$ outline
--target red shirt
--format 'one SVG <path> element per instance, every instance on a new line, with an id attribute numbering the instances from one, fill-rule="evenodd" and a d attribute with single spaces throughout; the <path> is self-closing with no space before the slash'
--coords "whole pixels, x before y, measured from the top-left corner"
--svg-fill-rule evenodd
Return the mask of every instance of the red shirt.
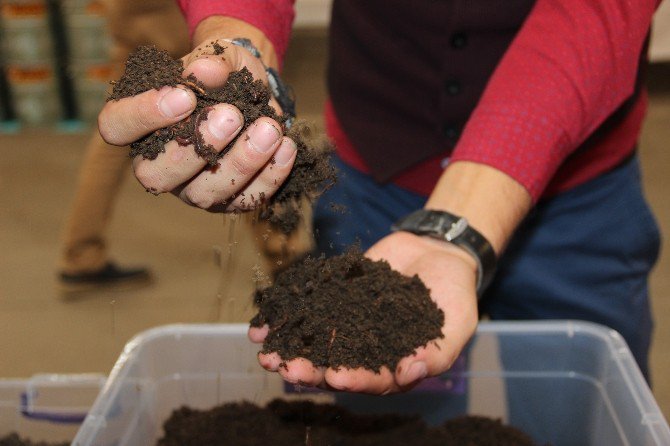
<path id="1" fill-rule="evenodd" d="M 466 160 L 487 164 L 509 175 L 525 187 L 535 200 L 574 187 L 616 166 L 631 153 L 638 139 L 647 103 L 646 94 L 641 94 L 625 120 L 605 138 L 596 142 L 587 153 L 577 157 L 569 157 L 608 116 L 612 114 L 634 91 L 639 57 L 659 0 L 538 0 L 521 29 L 498 65 L 448 161 Z M 192 31 L 202 19 L 214 14 L 235 17 L 256 26 L 272 41 L 280 61 L 287 48 L 293 16 L 293 0 L 248 0 L 244 2 L 225 1 L 179 0 Z M 429 194 L 443 169 L 446 156 L 439 156 L 412 167 L 392 179 L 394 183 L 423 194 Z M 325 113 L 328 132 L 344 161 L 364 172 L 367 167 L 343 131 L 330 104 L 326 104 Z"/>

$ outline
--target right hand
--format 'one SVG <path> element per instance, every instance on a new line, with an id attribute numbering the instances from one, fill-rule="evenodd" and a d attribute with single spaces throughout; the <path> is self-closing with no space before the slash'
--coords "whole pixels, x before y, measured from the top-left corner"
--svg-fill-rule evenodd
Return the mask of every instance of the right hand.
<path id="1" fill-rule="evenodd" d="M 205 168 L 207 163 L 196 154 L 192 145 L 182 146 L 173 140 L 165 144 L 165 151 L 154 160 L 148 160 L 138 156 L 133 161 L 134 173 L 141 184 L 152 193 L 172 192 L 189 205 L 215 212 L 228 212 L 253 209 L 252 196 L 269 198 L 286 179 L 295 161 L 296 144 L 282 133 L 282 128 L 278 121 L 263 116 L 249 126 L 226 155 L 219 160 L 219 166 L 214 169 Z M 188 117 L 195 108 L 196 98 L 193 92 L 183 85 L 147 91 L 132 97 L 106 103 L 98 118 L 99 130 L 104 140 L 112 145 L 125 146 L 156 130 L 176 123 Z M 247 67 L 256 79 L 260 79 L 268 85 L 263 64 L 247 50 L 223 41 L 218 42 L 227 49 L 223 54 L 216 56 L 205 45 L 216 40 L 210 37 L 192 52 L 182 58 L 185 67 L 184 76 L 192 74 L 209 88 L 215 88 L 223 85 L 231 72 Z M 243 117 L 239 110 L 231 104 L 217 104 L 199 126 L 204 144 L 211 144 L 219 153 L 238 135 L 243 125 Z M 273 97 L 271 105 L 281 112 Z"/>
<path id="2" fill-rule="evenodd" d="M 258 353 L 259 364 L 268 371 L 277 372 L 288 382 L 349 392 L 375 394 L 387 394 L 407 391 L 426 377 L 439 375 L 450 368 L 476 329 L 478 317 L 476 286 L 477 265 L 474 258 L 460 248 L 448 243 L 400 231 L 387 235 L 370 248 L 365 255 L 373 260 L 386 260 L 393 269 L 408 277 L 418 275 L 430 290 L 431 297 L 444 314 L 443 337 L 435 339 L 416 349 L 414 353 L 401 359 L 394 371 L 383 365 L 378 373 L 363 368 L 333 367 L 317 367 L 308 359 L 300 357 L 284 361 L 277 352 Z M 249 327 L 248 336 L 252 342 L 263 343 L 270 330 L 268 324 L 261 327 Z"/>

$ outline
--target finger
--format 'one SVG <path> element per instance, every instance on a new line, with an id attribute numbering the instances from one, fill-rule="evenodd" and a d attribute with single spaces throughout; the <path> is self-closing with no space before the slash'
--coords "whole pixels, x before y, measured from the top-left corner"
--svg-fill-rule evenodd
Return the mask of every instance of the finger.
<path id="1" fill-rule="evenodd" d="M 203 171 L 184 188 L 179 195 L 182 200 L 197 207 L 208 210 L 214 206 L 232 201 L 231 196 L 244 188 L 268 162 L 278 147 L 281 141 L 281 128 L 277 122 L 267 117 L 262 117 L 255 121 L 236 141 L 234 145 L 219 161 L 219 165 L 217 169 Z"/>
<path id="2" fill-rule="evenodd" d="M 443 310 L 445 319 L 442 329 L 443 337 L 429 341 L 426 345 L 417 349 L 415 355 L 404 358 L 400 361 L 396 370 L 396 381 L 401 386 L 405 386 L 429 376 L 436 376 L 448 370 L 453 364 L 462 350 L 476 330 L 477 322 L 476 306 L 468 304 L 468 293 L 464 293 L 462 300 L 455 296 L 448 299 L 437 299 L 436 303 Z"/>
<path id="3" fill-rule="evenodd" d="M 324 368 L 315 367 L 312 362 L 304 358 L 297 358 L 286 362 L 279 367 L 278 371 L 284 380 L 296 384 L 303 384 L 309 386 L 316 386 L 322 382 L 324 378 Z"/>
<path id="4" fill-rule="evenodd" d="M 175 141 L 170 141 L 165 146 L 165 152 L 159 154 L 155 160 L 147 160 L 139 156 L 134 159 L 133 166 L 136 177 L 145 188 L 155 193 L 159 193 L 171 191 L 201 171 L 206 164 L 206 160 L 197 155 L 193 144 L 183 145 Z M 201 145 L 207 146 L 218 153 L 226 147 L 240 131 L 243 125 L 243 116 L 237 108 L 228 104 L 218 104 L 208 111 L 202 111 L 193 117 L 198 123 L 198 135 L 194 135 L 192 139 L 199 140 Z"/>
<path id="5" fill-rule="evenodd" d="M 272 158 L 242 191 L 244 195 L 239 194 L 227 207 L 226 211 L 230 212 L 236 210 L 249 210 L 254 208 L 266 201 L 274 194 L 287 178 L 295 161 L 297 152 L 297 146 L 289 137 L 283 137 L 282 142 Z"/>
<path id="6" fill-rule="evenodd" d="M 267 87 L 268 81 L 265 68 L 261 62 L 247 51 L 231 44 L 225 43 L 226 50 L 222 55 L 204 54 L 192 56 L 185 61 L 185 65 L 184 76 L 186 77 L 191 74 L 208 88 L 219 88 L 223 86 L 227 80 L 231 72 L 246 67 L 251 73 L 253 78 L 261 80 Z M 282 114 L 282 110 L 275 98 L 271 95 L 269 103 L 278 114 Z"/>
<path id="7" fill-rule="evenodd" d="M 236 71 L 246 67 L 251 73 L 254 79 L 258 79 L 267 85 L 267 76 L 262 62 L 246 50 L 240 47 L 228 43 L 222 44 L 226 48 L 223 54 L 215 55 L 207 52 L 192 54 L 188 57 L 184 59 L 184 78 L 192 74 L 208 88 L 217 88 L 223 86 L 229 75 L 232 71 Z"/>
<path id="8" fill-rule="evenodd" d="M 269 371 L 276 372 L 282 364 L 282 359 L 277 353 L 273 352 L 274 353 L 258 353 L 258 360 L 261 366 Z"/>
<path id="9" fill-rule="evenodd" d="M 412 385 L 427 377 L 436 376 L 448 370 L 454 363 L 466 342 L 469 337 L 462 336 L 464 333 L 449 331 L 447 335 L 443 338 L 430 341 L 424 346 L 417 349 L 415 355 L 403 358 L 399 363 L 395 373 L 395 379 L 398 385 L 402 387 Z M 466 333 L 469 331 L 464 329 Z"/>
<path id="10" fill-rule="evenodd" d="M 222 57 L 210 55 L 201 55 L 189 62 L 185 67 L 183 76 L 186 77 L 192 74 L 196 79 L 204 84 L 208 88 L 218 88 L 223 86 L 227 80 L 229 75 L 234 69 L 233 65 L 226 59 Z"/>
<path id="11" fill-rule="evenodd" d="M 382 367 L 378 373 L 362 368 L 348 369 L 344 368 L 336 369 L 330 368 L 325 371 L 325 380 L 328 385 L 338 390 L 343 391 L 359 393 L 384 394 L 397 390 L 394 380 L 394 376 L 387 367 Z"/>
<path id="12" fill-rule="evenodd" d="M 131 97 L 107 102 L 101 111 L 98 118 L 98 124 L 101 136 L 109 144 L 121 146 L 127 145 L 156 130 L 176 123 L 188 116 L 196 107 L 196 98 L 193 92 L 183 86 L 171 87 L 167 86 L 157 90 L 150 90 Z"/>
<path id="13" fill-rule="evenodd" d="M 269 326 L 266 324 L 261 327 L 250 327 L 248 331 L 248 336 L 251 341 L 255 343 L 263 343 L 269 331 Z"/>

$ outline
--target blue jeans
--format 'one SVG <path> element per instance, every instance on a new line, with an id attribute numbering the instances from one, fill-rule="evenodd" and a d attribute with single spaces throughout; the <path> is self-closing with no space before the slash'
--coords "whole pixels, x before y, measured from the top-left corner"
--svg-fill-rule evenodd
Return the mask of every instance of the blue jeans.
<path id="1" fill-rule="evenodd" d="M 495 280 L 482 298 L 480 311 L 493 319 L 517 320 L 528 319 L 568 319 L 587 320 L 605 325 L 618 331 L 628 343 L 644 375 L 648 377 L 648 354 L 652 329 L 652 320 L 648 296 L 648 276 L 659 254 L 660 236 L 654 218 L 642 194 L 638 159 L 633 158 L 614 170 L 558 196 L 538 204 L 519 228 L 499 262 L 499 269 Z M 402 216 L 423 206 L 427 198 L 390 184 L 378 184 L 372 178 L 335 159 L 340 175 L 338 183 L 320 198 L 315 207 L 314 225 L 318 251 L 331 255 L 339 253 L 353 243 L 359 243 L 362 249 L 366 249 L 389 232 L 391 224 Z M 347 209 L 344 213 L 332 204 L 343 204 Z"/>

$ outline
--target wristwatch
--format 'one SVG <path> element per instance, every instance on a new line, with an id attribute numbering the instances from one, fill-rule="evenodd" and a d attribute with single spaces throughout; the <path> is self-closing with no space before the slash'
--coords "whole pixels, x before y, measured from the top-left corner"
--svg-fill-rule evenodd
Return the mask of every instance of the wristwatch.
<path id="1" fill-rule="evenodd" d="M 276 70 L 263 64 L 268 80 L 270 90 L 282 109 L 283 114 L 286 118 L 285 124 L 287 128 L 290 128 L 296 116 L 295 101 L 291 87 L 284 83 Z M 234 45 L 239 46 L 249 51 L 255 58 L 261 59 L 261 53 L 253 44 L 250 39 L 244 38 L 237 38 L 233 39 L 222 39 L 225 41 Z"/>
<path id="2" fill-rule="evenodd" d="M 391 226 L 391 231 L 404 231 L 452 243 L 464 249 L 474 257 L 477 263 L 478 272 L 477 281 L 477 292 L 480 297 L 492 280 L 495 274 L 497 262 L 496 254 L 491 245 L 485 237 L 470 226 L 465 218 L 443 211 L 420 209 L 402 218 Z"/>

